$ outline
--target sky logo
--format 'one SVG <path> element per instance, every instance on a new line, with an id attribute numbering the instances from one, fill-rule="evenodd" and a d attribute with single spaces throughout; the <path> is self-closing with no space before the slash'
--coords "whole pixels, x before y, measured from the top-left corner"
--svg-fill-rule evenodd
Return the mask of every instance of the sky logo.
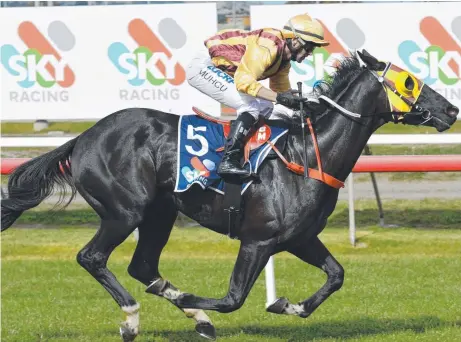
<path id="1" fill-rule="evenodd" d="M 183 176 L 184 176 L 188 183 L 192 183 L 194 181 L 200 179 L 206 185 L 208 181 L 206 178 L 210 176 L 210 172 L 216 169 L 216 166 L 214 162 L 208 159 L 203 160 L 203 162 L 196 156 L 192 157 L 190 162 L 192 167 L 192 169 L 187 166 L 182 167 L 181 172 Z"/>
<path id="2" fill-rule="evenodd" d="M 31 21 L 24 21 L 18 27 L 18 35 L 28 48 L 22 55 L 13 45 L 9 44 L 2 45 L 0 49 L 1 61 L 4 68 L 13 76 L 18 80 L 18 85 L 23 88 L 30 88 L 36 84 L 44 88 L 50 88 L 57 84 L 63 88 L 67 88 L 73 85 L 75 78 L 75 74 L 51 43 L 51 42 L 61 51 L 70 51 L 75 45 L 75 37 L 66 24 L 61 21 L 55 21 L 50 23 L 47 31 L 50 42 Z"/>
<path id="3" fill-rule="evenodd" d="M 130 52 L 128 48 L 121 42 L 115 42 L 110 45 L 108 49 L 108 56 L 118 71 L 125 75 L 132 86 L 140 86 L 144 84 L 146 80 L 153 86 L 158 86 L 163 85 L 166 81 L 172 85 L 177 86 L 182 84 L 185 80 L 185 70 L 174 57 L 172 53 L 142 19 L 133 19 L 128 26 L 128 32 L 138 46 L 134 51 Z M 164 18 L 159 22 L 158 29 L 160 36 L 170 49 L 177 49 L 181 48 L 186 44 L 187 36 L 183 29 L 171 18 Z"/>
<path id="4" fill-rule="evenodd" d="M 461 79 L 461 47 L 436 18 L 428 16 L 421 20 L 420 25 L 420 31 L 430 45 L 424 50 L 412 40 L 407 40 L 401 43 L 398 48 L 399 56 L 413 74 L 427 84 L 431 85 L 438 80 L 448 86 L 456 84 Z M 452 20 L 451 26 L 453 34 L 461 42 L 461 15 Z"/>
<path id="5" fill-rule="evenodd" d="M 361 48 L 365 43 L 365 34 L 352 19 L 344 18 L 337 22 L 336 27 L 337 36 L 346 44 L 346 48 L 342 45 L 326 26 L 320 21 L 324 29 L 324 38 L 331 43 L 328 46 L 315 49 L 312 56 L 307 57 L 301 64 L 295 62 L 291 62 L 292 68 L 302 79 L 305 85 L 312 87 L 316 81 L 324 79 L 326 75 L 331 73 L 337 65 L 340 57 L 349 56 L 348 50 L 353 50 Z"/>

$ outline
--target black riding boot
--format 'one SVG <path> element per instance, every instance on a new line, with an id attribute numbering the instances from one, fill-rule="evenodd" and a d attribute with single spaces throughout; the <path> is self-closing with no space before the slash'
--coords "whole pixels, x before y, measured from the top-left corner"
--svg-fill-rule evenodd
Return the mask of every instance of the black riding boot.
<path id="1" fill-rule="evenodd" d="M 230 132 L 226 142 L 224 155 L 217 171 L 218 175 L 224 178 L 230 176 L 238 176 L 241 178 L 245 178 L 251 176 L 250 172 L 243 168 L 241 164 L 241 160 L 243 156 L 243 149 L 248 135 L 252 127 L 257 122 L 251 114 L 244 112 L 232 123 Z"/>

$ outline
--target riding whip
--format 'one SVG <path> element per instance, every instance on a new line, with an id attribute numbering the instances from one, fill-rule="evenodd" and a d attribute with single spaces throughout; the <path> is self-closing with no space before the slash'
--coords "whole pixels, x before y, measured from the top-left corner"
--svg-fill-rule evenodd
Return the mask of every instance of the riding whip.
<path id="1" fill-rule="evenodd" d="M 307 154 L 306 144 L 305 142 L 306 140 L 305 133 L 306 135 L 305 128 L 303 105 L 303 101 L 300 101 L 300 116 L 301 120 L 302 138 L 303 145 L 304 167 L 304 178 L 307 179 L 308 177 L 308 168 L 307 161 L 308 163 Z M 298 88 L 299 97 L 302 98 L 302 82 L 297 82 Z"/>

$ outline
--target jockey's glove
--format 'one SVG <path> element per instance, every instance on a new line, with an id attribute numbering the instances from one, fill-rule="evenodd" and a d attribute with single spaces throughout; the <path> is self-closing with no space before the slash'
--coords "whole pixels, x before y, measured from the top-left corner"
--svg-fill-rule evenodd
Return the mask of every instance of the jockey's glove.
<path id="1" fill-rule="evenodd" d="M 279 103 L 286 107 L 296 110 L 300 110 L 300 103 L 306 101 L 306 98 L 297 96 L 295 94 L 293 91 L 288 91 L 283 93 L 279 93 L 276 98 L 277 103 Z"/>

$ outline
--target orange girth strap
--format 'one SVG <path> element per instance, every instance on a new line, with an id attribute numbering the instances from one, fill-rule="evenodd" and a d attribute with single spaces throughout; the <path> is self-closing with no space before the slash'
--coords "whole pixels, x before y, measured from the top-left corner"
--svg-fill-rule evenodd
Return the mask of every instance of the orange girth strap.
<path id="1" fill-rule="evenodd" d="M 307 122 L 311 135 L 313 142 L 318 165 L 319 170 L 308 168 L 308 174 L 310 178 L 316 179 L 334 188 L 339 189 L 344 187 L 344 182 L 343 182 L 328 174 L 323 172 L 319 149 L 310 118 L 307 118 Z M 268 143 L 284 163 L 288 169 L 300 175 L 304 175 L 304 167 L 301 165 L 292 162 L 288 162 L 272 142 L 268 139 Z"/>

